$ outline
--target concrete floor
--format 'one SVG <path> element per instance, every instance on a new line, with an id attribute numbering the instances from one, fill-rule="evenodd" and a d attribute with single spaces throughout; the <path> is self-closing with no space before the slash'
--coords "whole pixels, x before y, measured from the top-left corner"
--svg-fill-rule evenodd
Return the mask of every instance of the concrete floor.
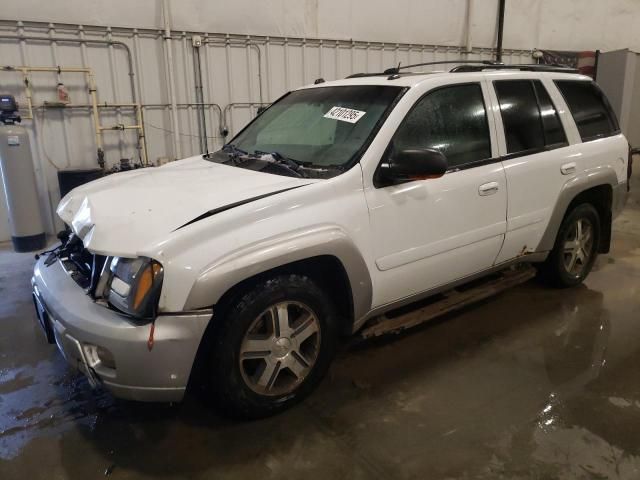
<path id="1" fill-rule="evenodd" d="M 616 224 L 612 254 L 601 257 L 585 285 L 568 291 L 548 290 L 532 281 L 473 307 L 400 336 L 344 349 L 318 391 L 301 405 L 278 417 L 250 423 L 235 423 L 222 419 L 193 396 L 178 406 L 118 402 L 105 393 L 91 391 L 85 379 L 70 370 L 53 346 L 47 345 L 35 322 L 29 287 L 32 256 L 11 253 L 7 244 L 0 251 L 0 479 L 89 479 L 108 475 L 116 479 L 151 478 L 431 478 L 640 478 L 640 195 L 636 195 Z"/>

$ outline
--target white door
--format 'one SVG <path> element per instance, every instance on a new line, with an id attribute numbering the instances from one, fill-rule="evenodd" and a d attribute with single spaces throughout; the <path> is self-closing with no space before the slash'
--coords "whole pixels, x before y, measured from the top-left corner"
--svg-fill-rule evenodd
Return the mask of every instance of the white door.
<path id="1" fill-rule="evenodd" d="M 507 194 L 504 170 L 497 156 L 492 120 L 485 107 L 486 84 L 477 82 L 443 86 L 430 90 L 417 100 L 394 134 L 387 152 L 413 148 L 438 149 L 448 157 L 449 170 L 442 178 L 413 181 L 399 185 L 375 186 L 365 189 L 372 231 L 371 245 L 376 270 L 373 304 L 377 307 L 439 286 L 491 267 L 502 245 L 506 228 L 506 208 Z"/>
<path id="2" fill-rule="evenodd" d="M 508 199 L 507 232 L 504 245 L 497 262 L 507 261 L 521 254 L 536 251 L 546 230 L 560 193 L 566 183 L 570 182 L 587 167 L 589 160 L 580 146 L 581 139 L 561 96 L 550 78 L 542 80 L 526 78 L 505 79 L 493 78 L 492 82 L 492 101 L 499 106 L 500 114 L 495 117 L 499 133 L 499 143 L 509 187 Z M 606 128 L 613 129 L 604 113 L 599 117 Z M 580 81 L 578 87 L 590 88 L 590 82 Z M 580 96 L 580 103 L 585 105 L 589 102 Z M 593 128 L 591 120 L 588 128 Z"/>

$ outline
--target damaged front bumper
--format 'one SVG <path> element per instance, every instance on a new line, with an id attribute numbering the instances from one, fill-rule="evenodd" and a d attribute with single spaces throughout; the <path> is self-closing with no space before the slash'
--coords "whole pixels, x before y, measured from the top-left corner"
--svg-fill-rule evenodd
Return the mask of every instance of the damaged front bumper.
<path id="1" fill-rule="evenodd" d="M 58 260 L 47 266 L 43 257 L 35 265 L 32 283 L 35 303 L 43 326 L 69 363 L 87 376 L 92 386 L 102 385 L 119 398 L 143 401 L 179 401 L 183 397 L 200 342 L 212 314 L 211 310 L 158 316 L 154 323 L 152 349 L 149 342 L 152 324 L 140 325 L 115 311 L 95 302 L 71 277 Z"/>

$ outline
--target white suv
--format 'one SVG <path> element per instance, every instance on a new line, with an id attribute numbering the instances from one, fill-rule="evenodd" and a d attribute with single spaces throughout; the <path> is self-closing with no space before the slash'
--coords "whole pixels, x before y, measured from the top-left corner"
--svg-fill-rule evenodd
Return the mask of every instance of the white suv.
<path id="1" fill-rule="evenodd" d="M 540 275 L 561 288 L 580 283 L 588 274 L 598 253 L 609 252 L 612 219 L 624 205 L 628 189 L 629 147 L 602 92 L 591 79 L 550 68 L 465 65 L 444 73 L 406 74 L 395 71 L 315 84 L 286 94 L 254 120 L 220 151 L 163 166 L 116 174 L 77 188 L 63 198 L 57 212 L 72 232 L 57 249 L 37 261 L 32 282 L 39 319 L 50 341 L 55 341 L 67 359 L 85 373 L 93 385 L 101 384 L 119 397 L 151 401 L 180 401 L 196 365 L 213 389 L 217 402 L 233 414 L 252 418 L 275 413 L 300 400 L 316 386 L 328 368 L 340 335 L 357 332 L 367 321 L 389 310 L 521 261 L 539 264 Z"/>

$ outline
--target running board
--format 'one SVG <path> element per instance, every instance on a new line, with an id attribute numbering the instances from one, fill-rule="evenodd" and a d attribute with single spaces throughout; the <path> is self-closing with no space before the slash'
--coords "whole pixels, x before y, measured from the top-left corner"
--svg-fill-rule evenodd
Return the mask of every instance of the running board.
<path id="1" fill-rule="evenodd" d="M 514 286 L 528 281 L 536 275 L 536 270 L 533 266 L 525 265 L 504 270 L 495 274 L 448 291 L 436 297 L 435 301 L 411 311 L 397 315 L 391 315 L 393 311 L 374 318 L 360 331 L 359 336 L 363 339 L 368 339 L 392 333 L 396 334 L 448 313 L 452 312 L 497 294 Z"/>

